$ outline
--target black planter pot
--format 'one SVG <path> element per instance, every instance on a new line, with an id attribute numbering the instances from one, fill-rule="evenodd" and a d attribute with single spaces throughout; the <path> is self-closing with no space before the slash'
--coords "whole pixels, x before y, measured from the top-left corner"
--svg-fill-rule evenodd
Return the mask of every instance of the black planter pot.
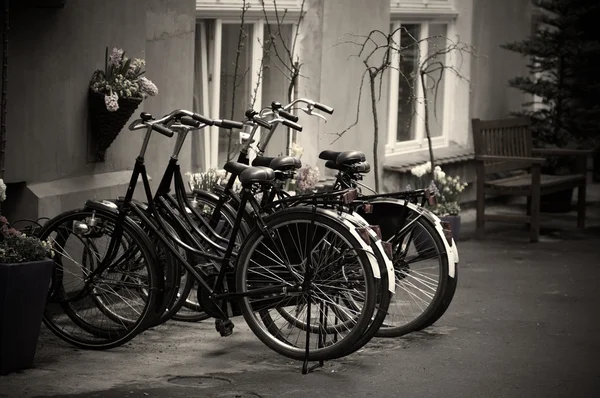
<path id="1" fill-rule="evenodd" d="M 0 263 L 0 374 L 6 374 L 31 367 L 33 363 L 43 316 L 46 299 L 54 263 L 52 259 L 32 262 L 13 264 Z"/>
<path id="2" fill-rule="evenodd" d="M 572 210 L 572 199 L 574 190 L 573 188 L 562 191 L 554 192 L 549 194 L 541 195 L 540 200 L 540 211 L 547 213 L 566 213 Z"/>

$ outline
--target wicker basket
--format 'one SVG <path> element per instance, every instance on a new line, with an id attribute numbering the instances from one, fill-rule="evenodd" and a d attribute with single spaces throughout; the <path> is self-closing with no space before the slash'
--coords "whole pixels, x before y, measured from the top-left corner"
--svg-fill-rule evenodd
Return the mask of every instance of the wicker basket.
<path id="1" fill-rule="evenodd" d="M 118 102 L 119 108 L 116 112 L 111 112 L 106 109 L 104 94 L 96 92 L 89 88 L 89 111 L 93 141 L 94 146 L 96 150 L 96 161 L 101 162 L 105 161 L 105 152 L 129 120 L 142 101 L 142 98 L 132 99 L 119 98 Z"/>

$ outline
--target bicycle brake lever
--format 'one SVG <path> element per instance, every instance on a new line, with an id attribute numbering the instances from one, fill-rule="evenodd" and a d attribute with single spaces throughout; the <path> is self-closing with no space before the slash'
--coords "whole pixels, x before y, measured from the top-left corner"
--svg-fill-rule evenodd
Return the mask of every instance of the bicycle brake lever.
<path id="1" fill-rule="evenodd" d="M 318 113 L 313 113 L 312 111 L 312 107 L 308 107 L 306 108 L 299 108 L 302 110 L 307 114 L 312 116 L 316 116 L 322 119 L 326 122 L 327 122 L 327 118 L 322 115 Z"/>

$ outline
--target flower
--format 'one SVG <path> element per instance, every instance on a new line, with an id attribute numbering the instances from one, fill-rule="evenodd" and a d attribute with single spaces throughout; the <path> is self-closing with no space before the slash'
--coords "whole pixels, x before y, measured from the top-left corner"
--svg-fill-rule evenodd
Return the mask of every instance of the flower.
<path id="1" fill-rule="evenodd" d="M 293 142 L 291 146 L 290 156 L 295 157 L 299 159 L 302 157 L 303 153 L 303 147 L 294 142 Z"/>
<path id="2" fill-rule="evenodd" d="M 318 167 L 306 165 L 299 169 L 296 174 L 295 179 L 297 190 L 300 193 L 313 190 L 316 186 L 319 180 L 320 173 Z"/>
<path id="3" fill-rule="evenodd" d="M 143 91 L 146 93 L 151 96 L 158 94 L 158 90 L 156 86 L 149 80 L 145 77 L 142 77 L 138 80 L 140 80 L 142 92 Z"/>
<path id="4" fill-rule="evenodd" d="M 229 173 L 223 169 L 210 169 L 205 172 L 195 173 L 187 172 L 184 174 L 190 177 L 189 183 L 191 191 L 195 190 L 212 191 L 216 185 L 225 186 L 229 180 Z M 241 185 L 239 181 L 236 181 L 232 187 L 233 191 L 237 192 L 241 191 Z"/>
<path id="5" fill-rule="evenodd" d="M 105 95 L 105 102 L 107 110 L 113 112 L 118 110 L 119 108 L 118 101 L 118 97 L 116 93 L 110 93 L 112 94 Z"/>
<path id="6" fill-rule="evenodd" d="M 0 263 L 18 263 L 34 261 L 39 261 L 53 256 L 52 247 L 50 241 L 42 241 L 35 237 L 24 234 L 12 227 L 4 216 L 0 216 Z M 2 194 L 2 201 L 6 199 L 5 190 L 5 186 L 1 178 L 0 183 L 4 187 Z"/>
<path id="7" fill-rule="evenodd" d="M 98 70 L 94 71 L 90 83 L 90 87 L 94 92 L 105 94 L 105 103 L 107 110 L 114 112 L 119 109 L 118 102 L 119 98 L 126 99 L 137 99 L 142 100 L 148 96 L 153 96 L 158 94 L 158 89 L 155 84 L 144 76 L 145 61 L 139 58 L 131 59 L 125 56 L 125 52 L 122 49 L 114 48 L 109 56 L 108 48 L 106 48 L 105 61 L 105 70 Z"/>
<path id="8" fill-rule="evenodd" d="M 436 214 L 440 216 L 447 215 L 456 215 L 460 213 L 460 196 L 468 184 L 461 181 L 459 176 L 450 176 L 445 173 L 439 165 L 433 169 L 434 173 L 434 178 L 428 185 L 422 178 L 431 172 L 431 161 L 426 163 L 416 166 L 411 169 L 411 173 L 416 179 L 410 180 L 417 189 L 421 188 L 428 187 L 435 193 L 437 204 L 431 210 Z"/>
<path id="9" fill-rule="evenodd" d="M 117 49 L 118 48 L 114 47 L 111 54 L 109 57 L 108 64 L 114 66 L 118 66 L 123 56 L 124 52 L 122 49 Z"/>
<path id="10" fill-rule="evenodd" d="M 3 180 L 4 179 L 0 179 L 0 202 L 2 202 L 6 200 L 6 188 L 7 188 Z M 3 218 L 2 216 L 1 218 Z"/>

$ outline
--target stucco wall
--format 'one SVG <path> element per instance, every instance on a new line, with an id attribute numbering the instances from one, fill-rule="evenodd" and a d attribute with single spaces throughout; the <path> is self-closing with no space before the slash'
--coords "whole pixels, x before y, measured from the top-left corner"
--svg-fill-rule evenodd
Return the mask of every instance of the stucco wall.
<path id="1" fill-rule="evenodd" d="M 328 123 L 319 120 L 309 121 L 304 116 L 301 120 L 306 129 L 299 135 L 301 144 L 305 149 L 304 162 L 318 165 L 324 175 L 324 161 L 317 161 L 318 152 L 326 149 L 343 150 L 361 149 L 366 153 L 369 160 L 373 165 L 373 122 L 368 81 L 364 84 L 360 107 L 360 117 L 357 125 L 352 128 L 341 138 L 332 144 L 337 136 L 331 134 L 345 129 L 355 121 L 360 82 L 365 69 L 364 65 L 359 58 L 350 56 L 358 54 L 360 47 L 342 42 L 353 39 L 347 34 L 366 35 L 373 29 L 389 30 L 389 0 L 373 0 L 368 2 L 359 0 L 308 1 L 309 12 L 301 31 L 302 38 L 300 42 L 302 49 L 303 74 L 308 78 L 301 81 L 300 94 L 320 101 L 335 108 L 335 112 L 332 116 L 327 115 Z M 387 105 L 387 93 L 385 89 L 377 107 L 381 125 L 385 125 Z M 384 139 L 381 138 L 377 149 L 380 159 L 380 169 L 383 162 Z M 365 182 L 370 185 L 374 184 L 374 173 L 370 173 Z M 385 130 L 380 130 L 380 136 L 385 137 Z"/>
<path id="2" fill-rule="evenodd" d="M 113 197 L 119 193 L 124 194 L 123 182 L 139 151 L 143 132 L 130 132 L 126 127 L 108 149 L 105 163 L 94 163 L 88 153 L 88 117 L 87 106 L 88 84 L 93 71 L 104 67 L 105 46 L 123 48 L 130 57 L 146 58 L 147 77 L 158 85 L 159 95 L 145 100 L 136 112 L 147 111 L 159 117 L 176 108 L 192 109 L 192 92 L 194 52 L 195 0 L 107 0 L 101 1 L 69 0 L 62 9 L 21 8 L 12 10 L 9 53 L 6 164 L 5 180 L 10 183 L 25 182 L 28 187 L 15 186 L 9 200 L 18 199 L 18 203 L 7 204 L 16 215 L 29 217 L 50 216 L 79 204 L 87 197 Z M 157 180 L 170 155 L 174 142 L 156 134 L 149 146 L 146 157 L 150 176 Z M 182 170 L 190 169 L 189 142 L 182 157 Z M 62 191 L 48 188 L 49 181 L 56 181 L 55 186 L 63 187 Z"/>

